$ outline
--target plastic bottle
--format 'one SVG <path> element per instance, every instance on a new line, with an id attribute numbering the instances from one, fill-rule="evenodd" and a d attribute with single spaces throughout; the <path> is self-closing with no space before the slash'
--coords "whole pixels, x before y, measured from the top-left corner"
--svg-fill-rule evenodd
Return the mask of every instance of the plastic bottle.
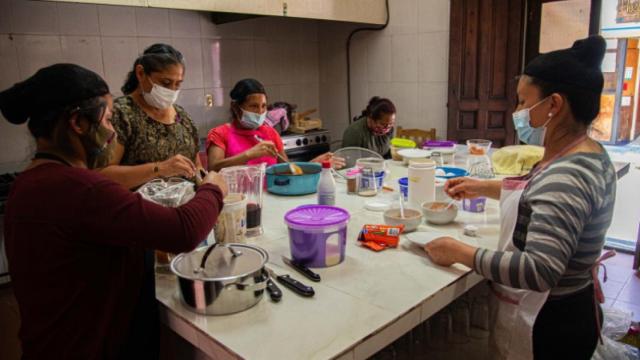
<path id="1" fill-rule="evenodd" d="M 322 170 L 318 184 L 317 188 L 318 198 L 318 205 L 328 205 L 332 206 L 335 205 L 336 189 L 336 184 L 331 171 L 331 162 L 322 162 Z"/>

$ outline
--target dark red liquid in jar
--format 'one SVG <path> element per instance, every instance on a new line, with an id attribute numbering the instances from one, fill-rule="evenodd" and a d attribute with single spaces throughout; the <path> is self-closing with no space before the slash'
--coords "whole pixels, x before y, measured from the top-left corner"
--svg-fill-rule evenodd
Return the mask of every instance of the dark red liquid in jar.
<path id="1" fill-rule="evenodd" d="M 247 206 L 247 228 L 249 229 L 260 226 L 261 222 L 261 208 L 258 204 L 252 203 L 248 203 Z"/>

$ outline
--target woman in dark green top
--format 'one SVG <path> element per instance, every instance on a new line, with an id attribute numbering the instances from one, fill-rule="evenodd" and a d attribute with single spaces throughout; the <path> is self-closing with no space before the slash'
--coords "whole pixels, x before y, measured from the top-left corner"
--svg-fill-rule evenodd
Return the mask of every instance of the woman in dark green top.
<path id="1" fill-rule="evenodd" d="M 385 98 L 373 97 L 369 102 L 366 109 L 362 111 L 362 113 L 345 131 L 343 135 L 342 147 L 360 147 L 369 149 L 374 151 L 385 157 L 389 157 L 390 149 L 390 140 L 393 135 L 393 128 L 395 124 L 395 117 L 396 109 L 394 105 L 390 100 Z"/>
<path id="2" fill-rule="evenodd" d="M 183 108 L 175 104 L 184 75 L 185 68 L 182 54 L 168 44 L 154 44 L 145 50 L 143 54 L 135 61 L 134 66 L 122 88 L 124 95 L 114 101 L 112 122 L 117 133 L 118 144 L 110 166 L 103 169 L 102 173 L 129 188 L 134 189 L 155 178 L 160 177 L 182 176 L 188 178 L 194 177 L 196 168 L 202 167 L 198 158 L 199 144 L 197 130 L 190 117 Z"/>

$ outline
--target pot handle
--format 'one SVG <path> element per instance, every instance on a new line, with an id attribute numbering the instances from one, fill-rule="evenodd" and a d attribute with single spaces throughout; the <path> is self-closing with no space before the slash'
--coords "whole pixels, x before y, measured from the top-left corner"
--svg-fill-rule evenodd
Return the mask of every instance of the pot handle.
<path id="1" fill-rule="evenodd" d="M 289 185 L 290 181 L 290 179 L 286 178 L 277 178 L 274 180 L 274 184 L 277 186 L 285 186 Z"/>
<path id="2" fill-rule="evenodd" d="M 225 288 L 234 287 L 238 290 L 245 291 L 258 291 L 266 289 L 267 285 L 267 280 L 264 281 L 248 285 L 247 284 L 239 283 L 232 283 L 225 285 Z"/>
<path id="3" fill-rule="evenodd" d="M 211 253 L 214 249 L 219 243 L 217 242 L 209 246 L 209 247 L 205 252 L 201 260 L 200 265 L 198 268 L 194 269 L 194 273 L 198 273 L 203 272 L 206 264 L 206 262 Z M 239 251 L 234 249 L 230 246 L 226 245 L 222 245 L 225 246 L 230 251 L 232 255 L 232 259 L 233 259 L 243 254 Z"/>

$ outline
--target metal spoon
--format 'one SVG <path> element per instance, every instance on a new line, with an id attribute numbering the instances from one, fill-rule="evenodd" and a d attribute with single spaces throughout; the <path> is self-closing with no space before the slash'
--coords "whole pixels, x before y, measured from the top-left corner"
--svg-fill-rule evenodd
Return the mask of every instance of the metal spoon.
<path id="1" fill-rule="evenodd" d="M 296 164 L 290 162 L 279 153 L 277 151 L 275 152 L 271 152 L 282 161 L 289 164 L 289 166 L 290 170 L 293 175 L 300 175 L 304 174 L 303 170 Z M 259 142 L 265 141 L 259 136 L 254 134 L 254 138 Z"/>

